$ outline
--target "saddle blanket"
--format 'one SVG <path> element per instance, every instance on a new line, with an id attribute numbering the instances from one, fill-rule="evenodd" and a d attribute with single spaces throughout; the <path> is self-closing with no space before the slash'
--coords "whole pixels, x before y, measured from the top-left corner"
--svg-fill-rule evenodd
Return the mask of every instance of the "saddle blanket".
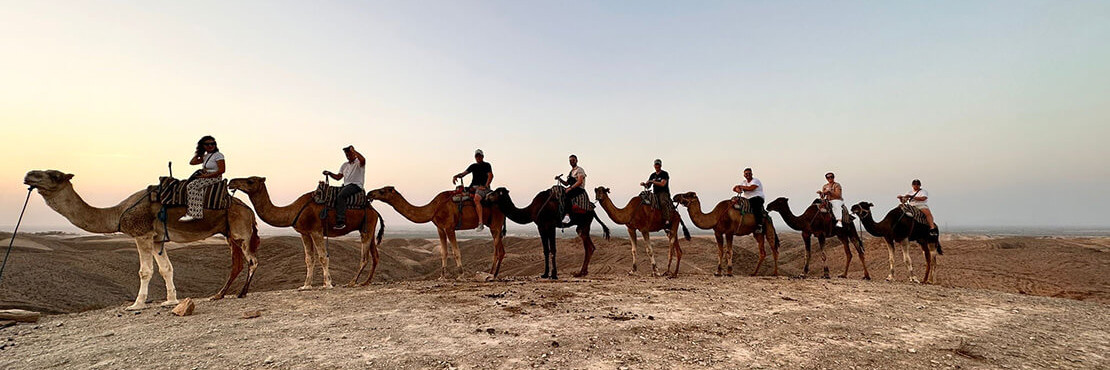
<path id="1" fill-rule="evenodd" d="M 152 202 L 156 202 L 168 207 L 181 206 L 186 206 L 188 198 L 187 188 L 188 180 L 180 180 L 169 177 L 159 177 L 159 184 L 152 187 L 150 194 Z M 220 210 L 227 209 L 230 204 L 230 195 L 228 192 L 228 180 L 224 179 L 219 183 L 214 184 L 208 187 L 204 191 L 204 197 L 203 208 L 211 210 Z"/>
<path id="2" fill-rule="evenodd" d="M 738 210 L 742 214 L 752 214 L 752 211 L 750 203 L 748 199 L 737 196 L 732 197 L 733 204 L 733 208 Z"/>
<path id="3" fill-rule="evenodd" d="M 319 185 L 313 194 L 313 201 L 317 204 L 322 204 L 328 207 L 335 207 L 336 198 L 341 188 L 336 186 L 329 186 L 326 184 L 319 184 Z M 369 203 L 365 192 L 357 192 L 350 197 L 347 206 L 348 209 L 366 209 Z"/>
<path id="4" fill-rule="evenodd" d="M 923 211 L 922 211 L 916 207 L 906 204 L 900 204 L 899 207 L 905 216 L 913 218 L 918 224 L 928 225 L 927 219 Z"/>

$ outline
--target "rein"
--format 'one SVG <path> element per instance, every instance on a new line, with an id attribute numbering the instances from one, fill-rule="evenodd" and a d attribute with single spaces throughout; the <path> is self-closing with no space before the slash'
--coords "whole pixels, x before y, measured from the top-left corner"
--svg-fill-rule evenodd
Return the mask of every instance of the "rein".
<path id="1" fill-rule="evenodd" d="M 16 236 L 28 203 L 29 203 L 29 198 L 35 186 L 31 186 L 28 188 L 28 192 L 18 220 L 16 225 L 13 231 L 11 241 L 10 239 L 9 245 L 4 257 L 3 262 L 0 266 L 0 281 L 2 281 L 2 277 L 4 269 L 6 265 L 8 258 L 13 247 Z"/>

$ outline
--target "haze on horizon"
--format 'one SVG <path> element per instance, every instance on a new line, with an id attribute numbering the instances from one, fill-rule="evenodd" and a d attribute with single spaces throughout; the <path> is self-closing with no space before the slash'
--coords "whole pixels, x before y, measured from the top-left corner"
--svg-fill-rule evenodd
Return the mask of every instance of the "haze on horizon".
<path id="1" fill-rule="evenodd" d="M 866 199 L 888 210 L 917 177 L 931 194 L 930 204 L 941 226 L 1108 227 L 1110 113 L 1110 3 L 1094 1 L 862 2 L 618 1 L 596 2 L 441 1 L 308 2 L 289 1 L 195 2 L 0 2 L 0 7 L 0 98 L 0 119 L 7 142 L 0 150 L 0 225 L 14 225 L 27 190 L 21 179 L 29 169 L 56 169 L 75 174 L 74 187 L 94 206 L 111 206 L 165 174 L 168 160 L 179 177 L 193 171 L 186 163 L 199 136 L 213 134 L 227 158 L 228 178 L 265 175 L 276 204 L 285 204 L 314 187 L 324 169 L 336 170 L 344 159 L 339 148 L 352 143 L 368 157 L 367 188 L 393 185 L 418 205 L 451 186 L 450 177 L 473 161 L 473 149 L 483 148 L 495 171 L 494 185 L 508 187 L 519 203 L 551 185 L 554 174 L 567 172 L 566 156 L 575 152 L 589 175 L 586 187 L 608 186 L 620 204 L 636 193 L 656 157 L 672 175 L 672 192 L 697 191 L 705 204 L 727 198 L 747 166 L 765 183 L 768 197 L 788 196 L 796 210 L 813 198 L 827 171 L 836 172 L 850 204 Z M 42 228 L 69 224 L 34 194 L 23 225 Z M 389 225 L 412 226 L 387 206 L 377 204 Z"/>

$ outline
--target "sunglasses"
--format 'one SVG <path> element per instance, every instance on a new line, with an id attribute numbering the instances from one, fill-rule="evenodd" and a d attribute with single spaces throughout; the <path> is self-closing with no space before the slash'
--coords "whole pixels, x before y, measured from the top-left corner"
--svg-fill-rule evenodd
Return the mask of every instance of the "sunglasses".
<path id="1" fill-rule="evenodd" d="M 208 146 L 214 146 L 217 144 L 214 142 L 205 142 L 207 143 L 203 143 L 203 145 Z"/>
<path id="2" fill-rule="evenodd" d="M 827 176 L 824 178 L 829 179 L 835 178 L 832 176 Z"/>

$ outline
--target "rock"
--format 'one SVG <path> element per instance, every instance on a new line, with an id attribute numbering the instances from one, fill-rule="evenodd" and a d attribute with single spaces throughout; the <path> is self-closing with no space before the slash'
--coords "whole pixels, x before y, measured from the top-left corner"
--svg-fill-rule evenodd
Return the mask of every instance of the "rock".
<path id="1" fill-rule="evenodd" d="M 10 309 L 8 310 L 0 310 L 0 319 L 7 320 L 11 320 L 21 322 L 37 322 L 40 317 L 40 313 L 31 311 L 16 309 Z"/>
<path id="2" fill-rule="evenodd" d="M 195 304 L 191 298 L 186 298 L 180 302 L 171 312 L 175 315 L 183 317 L 193 315 L 195 308 Z"/>
<path id="3" fill-rule="evenodd" d="M 243 313 L 241 317 L 241 319 L 251 319 L 260 317 L 263 313 L 259 310 L 254 310 L 252 311 L 248 311 Z"/>
<path id="4" fill-rule="evenodd" d="M 556 341 L 552 341 L 551 346 L 554 348 L 559 348 L 560 344 Z"/>
<path id="5" fill-rule="evenodd" d="M 262 362 L 265 364 L 270 364 L 274 362 L 274 360 L 273 356 L 269 356 Z"/>

